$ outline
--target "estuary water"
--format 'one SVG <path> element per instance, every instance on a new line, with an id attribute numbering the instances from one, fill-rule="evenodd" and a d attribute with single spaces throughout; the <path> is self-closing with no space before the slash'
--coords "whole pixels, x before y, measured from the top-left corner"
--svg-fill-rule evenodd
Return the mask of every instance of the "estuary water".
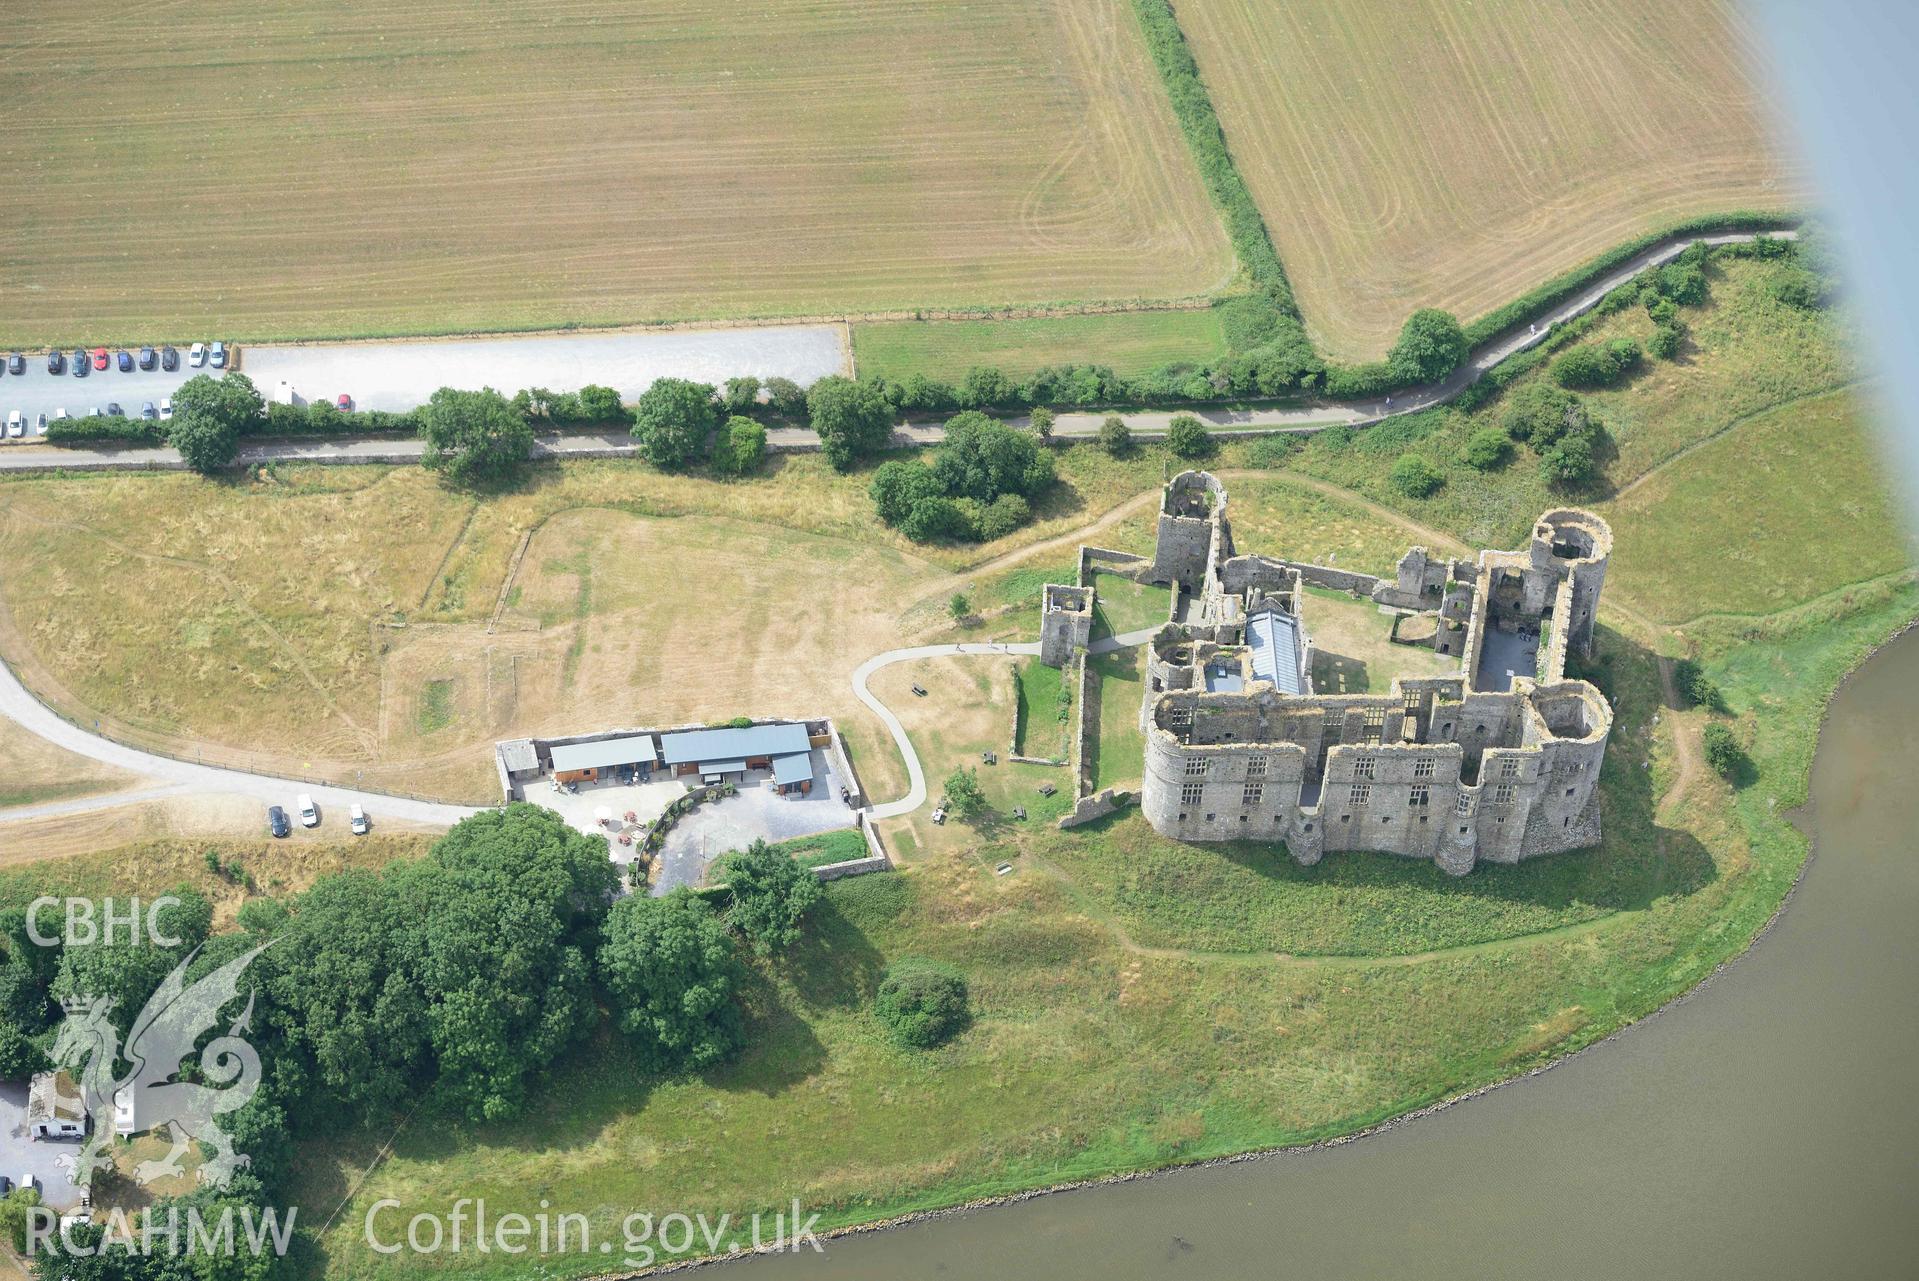
<path id="1" fill-rule="evenodd" d="M 1919 633 L 1909 633 L 1878 654 L 1841 689 L 1829 712 L 1812 775 L 1812 802 L 1798 820 L 1814 839 L 1814 860 L 1787 912 L 1755 950 L 1679 1006 L 1548 1072 L 1356 1143 L 1069 1192 L 828 1243 L 825 1254 L 746 1259 L 723 1269 L 757 1277 L 862 1279 L 955 1278 L 1342 1278 L 1851 1278 L 1919 1276 L 1919 1016 Z"/>

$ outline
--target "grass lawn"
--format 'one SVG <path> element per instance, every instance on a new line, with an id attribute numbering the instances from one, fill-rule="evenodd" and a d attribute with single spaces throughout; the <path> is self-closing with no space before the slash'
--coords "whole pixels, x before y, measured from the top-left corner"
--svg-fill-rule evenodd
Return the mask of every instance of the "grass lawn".
<path id="1" fill-rule="evenodd" d="M 1753 418 L 1652 474 L 1622 497 L 1598 508 L 1616 529 L 1630 529 L 1634 537 L 1617 542 L 1608 578 L 1662 621 L 1677 622 L 1714 612 L 1771 613 L 1852 583 L 1908 568 L 1919 558 L 1914 540 L 1898 534 L 1904 519 L 1878 481 L 1888 472 L 1873 410 L 1857 392 L 1838 392 L 1795 402 Z"/>
<path id="2" fill-rule="evenodd" d="M 810 869 L 822 866 L 866 857 L 869 852 L 864 835 L 858 829 L 842 829 L 834 831 L 799 837 L 773 843 L 770 848 L 790 855 L 804 868 Z M 725 865 L 731 855 L 731 851 L 715 859 L 707 868 L 704 879 L 707 884 L 722 884 L 726 879 Z"/>
<path id="3" fill-rule="evenodd" d="M 1032 658 L 1019 662 L 1014 679 L 1018 698 L 1018 730 L 1016 736 L 1016 749 L 1019 754 L 1049 759 L 1067 760 L 1072 713 L 1072 689 L 1063 671 Z"/>
<path id="4" fill-rule="evenodd" d="M 1302 609 L 1313 650 L 1313 690 L 1322 693 L 1384 693 L 1396 677 L 1419 678 L 1458 675 L 1458 659 L 1437 654 L 1429 648 L 1394 643 L 1390 638 L 1393 619 L 1369 599 L 1363 600 L 1342 592 L 1307 586 Z"/>
<path id="5" fill-rule="evenodd" d="M 1225 285 L 1235 272 L 1226 239 L 1178 134 L 1125 0 L 989 0 L 965 5 L 767 0 L 747 15 L 727 0 L 583 1 L 559 19 L 536 0 L 457 0 L 430 10 L 329 1 L 289 8 L 247 0 L 208 0 L 189 23 L 71 24 L 46 0 L 25 0 L 0 36 L 0 90 L 19 136 L 37 140 L 12 158 L 0 205 L 10 251 L 0 290 L 32 304 L 8 308 L 0 339 L 16 345 L 486 330 L 687 318 L 869 313 L 920 308 L 1201 297 Z M 37 91 L 47 75 L 63 86 L 54 98 Z"/>
<path id="6" fill-rule="evenodd" d="M 1118 786 L 1136 787 L 1143 774 L 1144 737 L 1139 727 L 1139 714 L 1144 695 L 1143 646 L 1088 659 L 1098 677 L 1100 730 L 1093 782 L 1095 790 Z"/>
<path id="7" fill-rule="evenodd" d="M 955 383 L 974 365 L 996 367 L 1013 377 L 1023 377 L 1048 364 L 1097 363 L 1109 366 L 1124 377 L 1137 377 L 1168 363 L 1207 363 L 1224 354 L 1225 341 L 1217 311 L 1205 308 L 978 320 L 899 321 L 856 324 L 852 331 L 855 368 L 860 375 L 903 379 L 914 372 Z"/>
<path id="8" fill-rule="evenodd" d="M 1159 626 L 1167 621 L 1170 612 L 1171 594 L 1168 588 L 1138 583 L 1121 575 L 1106 571 L 1096 571 L 1094 576 L 1095 604 L 1092 638 L 1098 640 Z"/>
<path id="9" fill-rule="evenodd" d="M 1634 236 L 1696 213 L 1792 206 L 1803 188 L 1772 137 L 1767 94 L 1749 70 L 1750 35 L 1729 5 L 1673 7 L 1654 0 L 1619 0 L 1600 17 L 1585 6 L 1554 0 L 1485 0 L 1466 6 L 1446 0 L 1336 0 L 1314 5 L 1278 5 L 1256 0 L 1182 0 L 1177 11 L 1237 163 L 1265 217 L 1311 332 L 1336 357 L 1382 356 L 1413 309 L 1433 305 L 1469 320 Z"/>

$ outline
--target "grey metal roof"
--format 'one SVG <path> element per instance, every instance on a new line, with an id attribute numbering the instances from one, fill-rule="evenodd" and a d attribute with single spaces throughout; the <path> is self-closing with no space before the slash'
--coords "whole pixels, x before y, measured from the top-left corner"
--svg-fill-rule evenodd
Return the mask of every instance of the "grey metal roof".
<path id="1" fill-rule="evenodd" d="M 809 750 L 809 738 L 804 724 L 763 725 L 741 728 L 722 728 L 662 734 L 660 738 L 664 762 L 668 764 L 781 756 Z"/>
<path id="2" fill-rule="evenodd" d="M 1297 616 L 1270 609 L 1255 614 L 1248 620 L 1246 632 L 1251 654 L 1254 678 L 1271 682 L 1279 692 L 1296 695 L 1306 693 L 1301 672 L 1301 642 Z"/>
<path id="3" fill-rule="evenodd" d="M 783 785 L 802 782 L 814 778 L 810 751 L 776 757 L 773 761 L 773 772 L 776 783 Z"/>
<path id="4" fill-rule="evenodd" d="M 510 773 L 534 770 L 538 766 L 536 746 L 531 739 L 520 739 L 501 742 L 498 746 L 504 766 Z"/>
<path id="5" fill-rule="evenodd" d="M 551 749 L 552 769 L 563 772 L 640 763 L 652 763 L 658 759 L 652 735 L 633 735 L 624 737 L 558 746 Z"/>
<path id="6" fill-rule="evenodd" d="M 747 768 L 744 759 L 734 759 L 721 761 L 701 761 L 701 771 L 705 774 L 718 774 L 742 772 Z"/>

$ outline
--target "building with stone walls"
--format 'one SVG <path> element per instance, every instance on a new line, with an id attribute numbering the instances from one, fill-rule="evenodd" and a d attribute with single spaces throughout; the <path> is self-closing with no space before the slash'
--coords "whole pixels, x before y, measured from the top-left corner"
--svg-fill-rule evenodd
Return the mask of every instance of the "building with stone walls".
<path id="1" fill-rule="evenodd" d="M 1058 584 L 1044 584 L 1042 597 L 1040 662 L 1061 669 L 1070 662 L 1074 653 L 1085 649 L 1089 645 L 1093 618 L 1093 589 L 1089 586 L 1070 586 Z"/>
<path id="2" fill-rule="evenodd" d="M 1186 472 L 1167 485 L 1155 556 L 1141 576 L 1173 587 L 1172 620 L 1151 641 L 1142 722 L 1146 743 L 1141 806 L 1158 832 L 1186 841 L 1283 840 L 1299 863 L 1314 864 L 1329 850 L 1374 850 L 1433 860 L 1451 874 L 1466 874 L 1481 860 L 1503 863 L 1596 844 L 1601 834 L 1597 783 L 1613 716 L 1598 688 L 1564 674 L 1568 654 L 1591 656 L 1596 608 L 1612 540 L 1602 518 L 1573 508 L 1544 513 L 1523 550 L 1482 552 L 1474 560 L 1438 559 L 1419 547 L 1406 553 L 1392 581 L 1326 567 L 1235 553 L 1221 483 L 1205 472 Z M 1394 680 L 1386 693 L 1320 694 L 1311 687 L 1311 586 L 1343 591 L 1416 616 L 1431 628 L 1431 648 L 1459 660 L 1457 675 Z"/>

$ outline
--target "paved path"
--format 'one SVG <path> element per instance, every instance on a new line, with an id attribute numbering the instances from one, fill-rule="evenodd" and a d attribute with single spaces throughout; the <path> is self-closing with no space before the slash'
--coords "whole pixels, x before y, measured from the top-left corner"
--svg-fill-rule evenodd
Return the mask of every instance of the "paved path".
<path id="1" fill-rule="evenodd" d="M 1040 652 L 1039 642 L 1009 643 L 978 642 L 912 647 L 883 652 L 861 664 L 852 675 L 855 695 L 885 724 L 908 768 L 909 792 L 897 801 L 869 807 L 868 818 L 875 821 L 903 816 L 920 808 L 928 798 L 923 766 L 901 720 L 870 690 L 869 679 L 882 668 L 904 661 L 966 655 L 1034 656 Z M 1157 626 L 1093 642 L 1088 651 L 1099 654 L 1144 643 L 1158 630 Z"/>
<path id="2" fill-rule="evenodd" d="M 1669 262 L 1697 240 L 1710 245 L 1750 242 L 1754 232 L 1669 239 L 1637 254 L 1575 296 L 1546 311 L 1529 329 L 1512 331 L 1476 351 L 1467 363 L 1441 383 L 1363 400 L 1253 409 L 1199 407 L 1133 412 L 1124 416 L 1135 436 L 1163 436 L 1174 414 L 1190 413 L 1218 429 L 1251 433 L 1313 432 L 1336 426 L 1360 427 L 1448 402 L 1503 360 L 1547 339 L 1553 328 L 1592 310 L 1610 292 L 1645 270 Z M 182 469 L 180 457 L 171 449 L 72 449 L 25 441 L 0 447 L 0 471 L 71 470 Z M 241 449 L 239 462 L 406 463 L 418 461 L 422 448 L 417 440 L 259 440 Z M 592 432 L 545 437 L 535 445 L 534 457 L 625 457 L 638 452 L 626 434 Z M 1080 439 L 1095 437 L 1107 411 L 1058 413 L 1052 432 L 1057 438 Z M 773 428 L 767 434 L 770 449 L 804 451 L 818 449 L 818 436 L 808 428 Z M 937 443 L 945 434 L 936 422 L 907 422 L 894 430 L 894 448 Z M 524 379 L 559 390 L 568 385 L 565 367 L 540 366 L 526 369 Z M 517 389 L 510 377 L 476 374 L 472 385 L 486 384 Z M 400 359 L 431 344 L 391 344 Z M 265 365 L 262 356 L 250 353 L 245 364 L 249 373 Z M 1779 239 L 1796 239 L 1796 231 L 1765 233 Z M 449 379 L 436 374 L 423 380 L 437 387 Z M 629 399 L 644 388 L 620 386 Z M 254 350 L 323 351 L 325 347 Z M 519 339 L 522 345 L 565 339 Z M 373 345 L 354 344 L 339 349 L 352 351 Z M 765 330 L 717 331 L 760 334 Z M 553 376 L 539 382 L 542 368 Z M 263 393 L 271 394 L 272 384 L 262 384 Z M 1026 426 L 1025 417 L 1008 420 Z"/>
<path id="3" fill-rule="evenodd" d="M 80 756 L 151 778 L 158 786 L 139 791 L 113 793 L 72 801 L 0 811 L 0 822 L 119 806 L 134 801 L 187 793 L 238 794 L 290 808 L 297 793 L 311 794 L 321 811 L 323 824 L 330 822 L 344 830 L 346 807 L 360 802 L 376 824 L 385 817 L 445 828 L 478 811 L 472 807 L 443 804 L 268 776 L 185 761 L 138 750 L 78 728 L 37 700 L 4 663 L 0 663 L 0 713 L 30 733 Z"/>

